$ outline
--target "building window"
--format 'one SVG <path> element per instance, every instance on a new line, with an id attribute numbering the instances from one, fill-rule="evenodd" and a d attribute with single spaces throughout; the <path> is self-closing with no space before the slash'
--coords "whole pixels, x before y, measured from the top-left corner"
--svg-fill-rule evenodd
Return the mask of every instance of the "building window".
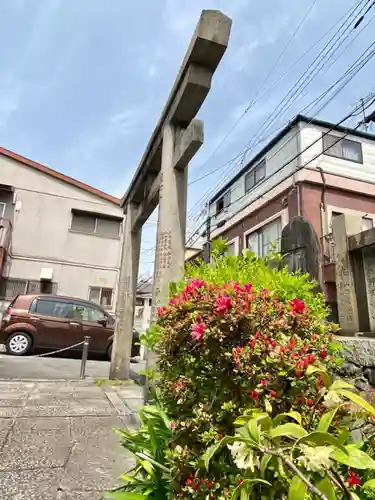
<path id="1" fill-rule="evenodd" d="M 89 292 L 89 300 L 105 308 L 111 307 L 112 305 L 113 289 L 111 288 L 94 287 L 90 287 Z"/>
<path id="2" fill-rule="evenodd" d="M 109 238 L 120 238 L 121 219 L 99 215 L 76 211 L 72 211 L 71 229 L 72 231 Z"/>
<path id="3" fill-rule="evenodd" d="M 339 140 L 340 138 L 333 135 L 328 134 L 323 136 L 323 150 L 324 154 L 330 156 L 347 160 L 363 164 L 362 144 L 358 142 L 351 140 L 347 139 L 343 139 Z"/>
<path id="4" fill-rule="evenodd" d="M 57 292 L 57 283 L 51 282 L 46 282 L 18 279 L 8 278 L 1 281 L 0 292 L 0 297 L 7 300 L 11 300 L 18 295 L 29 294 L 45 294 L 43 293 L 56 294 Z M 43 287 L 44 283 L 48 284 L 47 290 L 44 285 Z"/>
<path id="5" fill-rule="evenodd" d="M 230 205 L 231 201 L 231 193 L 229 189 L 221 198 L 219 198 L 216 202 L 216 215 L 217 215 L 227 208 Z"/>
<path id="6" fill-rule="evenodd" d="M 246 237 L 246 247 L 253 252 L 256 256 L 261 257 L 265 256 L 274 249 L 278 252 L 280 251 L 281 235 L 281 218 L 279 218 L 263 226 L 259 230 L 249 233 Z"/>
<path id="7" fill-rule="evenodd" d="M 365 231 L 373 228 L 374 227 L 373 220 L 371 217 L 367 217 L 365 216 L 363 217 L 362 218 L 362 231 Z"/>
<path id="8" fill-rule="evenodd" d="M 5 212 L 6 204 L 4 202 L 0 202 L 0 219 L 4 217 L 5 216 Z"/>
<path id="9" fill-rule="evenodd" d="M 264 159 L 256 166 L 249 172 L 246 174 L 245 179 L 245 193 L 247 193 L 264 179 L 266 175 L 266 160 Z"/>

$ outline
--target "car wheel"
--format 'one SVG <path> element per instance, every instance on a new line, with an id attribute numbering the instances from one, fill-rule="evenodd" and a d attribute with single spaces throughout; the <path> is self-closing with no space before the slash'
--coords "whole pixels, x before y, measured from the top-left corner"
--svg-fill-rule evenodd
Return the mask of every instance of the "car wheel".
<path id="1" fill-rule="evenodd" d="M 107 351 L 107 360 L 110 361 L 111 361 L 112 353 L 112 351 L 113 343 L 111 343 L 108 348 Z"/>
<path id="2" fill-rule="evenodd" d="M 12 355 L 21 356 L 27 354 L 31 349 L 32 344 L 32 340 L 30 336 L 26 333 L 22 332 L 13 332 L 8 338 L 5 345 L 7 353 Z"/>

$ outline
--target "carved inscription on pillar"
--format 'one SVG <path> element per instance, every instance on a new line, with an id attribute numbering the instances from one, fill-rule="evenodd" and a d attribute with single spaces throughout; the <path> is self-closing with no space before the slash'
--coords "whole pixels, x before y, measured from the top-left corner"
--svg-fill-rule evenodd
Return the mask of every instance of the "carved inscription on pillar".
<path id="1" fill-rule="evenodd" d="M 171 231 L 169 230 L 160 233 L 158 238 L 157 247 L 157 254 L 156 259 L 157 265 L 156 274 L 156 278 L 160 278 L 164 270 L 169 269 L 172 264 L 172 238 Z"/>
<path id="2" fill-rule="evenodd" d="M 364 273 L 365 277 L 367 299 L 369 316 L 370 328 L 373 332 L 375 329 L 375 248 L 370 247 L 362 249 Z"/>
<path id="3" fill-rule="evenodd" d="M 354 290 L 352 290 L 350 263 L 348 258 L 346 255 L 338 254 L 336 256 L 336 276 L 337 296 L 337 300 L 340 304 L 339 311 L 339 320 L 341 325 L 345 325 L 355 322 L 353 304 L 353 294 Z"/>

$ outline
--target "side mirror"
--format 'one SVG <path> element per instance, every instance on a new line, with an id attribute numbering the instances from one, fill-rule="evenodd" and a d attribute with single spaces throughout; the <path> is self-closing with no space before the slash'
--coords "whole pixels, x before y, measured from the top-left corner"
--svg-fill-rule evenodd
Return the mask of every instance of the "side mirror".
<path id="1" fill-rule="evenodd" d="M 103 318 L 101 319 L 100 319 L 96 322 L 99 324 L 103 326 L 104 327 L 108 326 L 107 325 L 107 318 Z"/>

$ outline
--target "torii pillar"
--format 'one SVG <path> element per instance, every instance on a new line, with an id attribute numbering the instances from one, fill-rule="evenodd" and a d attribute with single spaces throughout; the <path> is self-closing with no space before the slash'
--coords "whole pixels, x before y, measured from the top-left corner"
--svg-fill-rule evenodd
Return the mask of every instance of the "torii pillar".
<path id="1" fill-rule="evenodd" d="M 130 377 L 130 362 L 137 281 L 141 239 L 141 228 L 159 203 L 156 252 L 153 287 L 152 310 L 167 303 L 169 292 L 169 283 L 180 280 L 183 276 L 185 257 L 185 244 L 188 164 L 203 143 L 203 122 L 195 118 L 211 87 L 212 77 L 226 50 L 230 35 L 232 20 L 219 11 L 213 10 L 203 10 L 167 102 L 138 168 L 128 189 L 122 200 L 122 204 L 126 218 L 124 226 L 123 246 L 118 291 L 115 334 L 110 372 L 110 379 L 126 379 Z M 155 359 L 152 353 L 148 353 L 147 368 L 153 367 Z"/>

